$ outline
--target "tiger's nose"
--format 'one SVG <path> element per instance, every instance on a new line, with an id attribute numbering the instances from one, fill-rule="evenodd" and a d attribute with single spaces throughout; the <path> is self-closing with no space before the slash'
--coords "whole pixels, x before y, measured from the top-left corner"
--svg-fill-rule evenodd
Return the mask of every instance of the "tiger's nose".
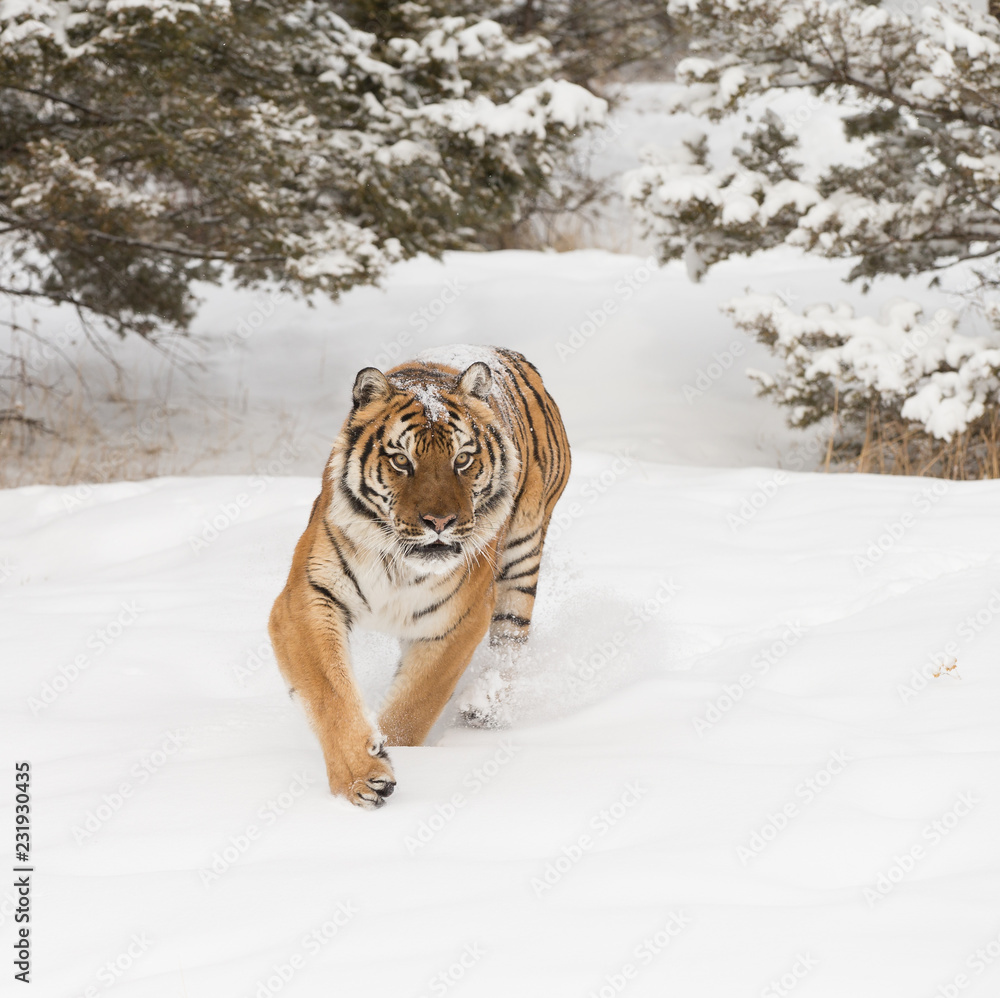
<path id="1" fill-rule="evenodd" d="M 432 526 L 436 533 L 440 534 L 457 519 L 456 514 L 449 514 L 443 517 L 430 514 L 423 514 L 422 519 Z"/>

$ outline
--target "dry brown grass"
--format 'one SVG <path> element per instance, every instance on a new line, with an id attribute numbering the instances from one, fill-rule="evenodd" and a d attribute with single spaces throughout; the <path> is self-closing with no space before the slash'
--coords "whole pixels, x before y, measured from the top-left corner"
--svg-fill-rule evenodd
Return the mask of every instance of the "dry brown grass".
<path id="1" fill-rule="evenodd" d="M 868 414 L 863 433 L 849 440 L 831 438 L 825 466 L 827 470 L 939 478 L 951 480 L 972 480 L 1000 478 L 1000 412 L 994 409 L 948 442 L 931 436 L 911 422 L 871 409 Z"/>
<path id="2" fill-rule="evenodd" d="M 265 419 L 247 420 L 245 389 L 238 383 L 231 398 L 209 398 L 190 391 L 181 395 L 168 383 L 141 388 L 120 368 L 97 366 L 86 379 L 65 371 L 50 384 L 12 375 L 4 380 L 0 400 L 0 489 L 37 484 L 70 485 L 146 479 L 166 475 L 215 474 L 250 474 L 286 452 L 285 447 L 297 440 L 297 421 L 284 410 L 268 412 Z M 281 473 L 292 474 L 299 469 L 284 462 Z"/>

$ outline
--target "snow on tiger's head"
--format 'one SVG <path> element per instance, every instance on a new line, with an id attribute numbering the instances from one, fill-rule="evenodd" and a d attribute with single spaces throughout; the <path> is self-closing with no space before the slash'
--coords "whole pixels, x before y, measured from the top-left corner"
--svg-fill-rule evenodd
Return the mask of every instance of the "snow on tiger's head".
<path id="1" fill-rule="evenodd" d="M 463 371 L 440 364 L 417 362 L 392 369 L 385 374 L 373 367 L 358 373 L 353 390 L 353 407 L 334 449 L 328 469 L 334 495 L 331 511 L 335 522 L 365 548 L 401 561 L 417 572 L 445 573 L 461 560 L 479 551 L 498 533 L 510 514 L 518 465 L 517 451 L 503 420 L 492 403 L 499 387 L 489 365 L 478 360 Z"/>

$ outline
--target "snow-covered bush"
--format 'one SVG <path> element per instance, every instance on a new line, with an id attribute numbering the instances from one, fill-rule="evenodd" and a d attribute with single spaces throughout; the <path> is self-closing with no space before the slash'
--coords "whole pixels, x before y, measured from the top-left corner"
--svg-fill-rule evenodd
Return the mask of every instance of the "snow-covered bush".
<path id="1" fill-rule="evenodd" d="M 886 306 L 880 319 L 855 317 L 850 306 L 815 305 L 800 315 L 791 312 L 779 296 L 751 295 L 724 305 L 738 328 L 767 345 L 783 363 L 776 374 L 748 371 L 762 394 L 788 409 L 791 426 L 807 427 L 830 418 L 838 457 L 855 460 L 862 470 L 939 474 L 945 477 L 996 477 L 1000 426 L 1000 349 L 986 337 L 965 336 L 957 331 L 958 315 L 943 307 L 926 323 L 918 304 L 900 299 Z"/>
<path id="2" fill-rule="evenodd" d="M 586 86 L 625 66 L 659 59 L 675 50 L 678 32 L 664 0 L 629 0 L 623 3 L 604 0 L 462 0 L 422 0 L 418 3 L 402 3 L 383 0 L 340 0 L 335 8 L 351 25 L 382 37 L 411 36 L 414 12 L 419 11 L 421 17 L 460 16 L 472 22 L 488 18 L 502 24 L 510 37 L 519 40 L 542 36 L 548 42 L 562 77 Z"/>
<path id="3" fill-rule="evenodd" d="M 0 295 L 64 302 L 142 335 L 186 325 L 192 313 L 191 283 L 232 273 L 244 284 L 267 280 L 335 295 L 356 284 L 373 282 L 395 259 L 474 245 L 517 218 L 524 204 L 548 183 L 554 167 L 580 130 L 602 119 L 605 103 L 577 85 L 551 78 L 556 64 L 542 38 L 511 39 L 497 22 L 480 17 L 439 16 L 421 3 L 393 4 L 395 33 L 375 34 L 354 29 L 333 4 L 299 0 L 8 0 L 0 5 Z"/>
<path id="4" fill-rule="evenodd" d="M 682 61 L 677 73 L 684 86 L 675 106 L 716 120 L 744 108 L 761 95 L 794 90 L 807 102 L 811 94 L 848 105 L 844 128 L 868 153 L 861 166 L 829 161 L 809 170 L 796 160 L 795 120 L 783 121 L 756 102 L 757 116 L 732 162 L 715 167 L 706 162 L 704 147 L 687 146 L 672 163 L 648 163 L 628 177 L 628 191 L 639 217 L 658 242 L 664 260 L 688 255 L 696 273 L 730 255 L 784 242 L 832 257 L 859 258 L 852 276 L 864 279 L 887 273 L 909 275 L 941 267 L 960 259 L 990 260 L 1000 251 L 1000 171 L 1000 22 L 963 4 L 924 5 L 913 19 L 899 11 L 852 0 L 672 0 L 672 8 L 688 19 L 699 54 Z"/>
<path id="5" fill-rule="evenodd" d="M 854 260 L 850 278 L 867 285 L 879 275 L 937 274 L 962 261 L 974 261 L 979 290 L 1000 286 L 1000 21 L 961 3 L 926 4 L 913 12 L 856 0 L 671 0 L 669 7 L 695 38 L 692 55 L 679 65 L 677 108 L 716 120 L 741 111 L 750 116 L 750 128 L 725 160 L 713 161 L 706 139 L 694 137 L 667 157 L 652 155 L 626 178 L 626 193 L 646 234 L 656 242 L 662 260 L 683 258 L 695 280 L 720 260 L 785 244 L 827 257 Z M 945 359 L 935 382 L 922 385 L 903 414 L 903 401 L 890 394 L 883 403 L 939 440 L 928 402 L 940 387 L 943 400 L 969 397 L 970 412 L 990 404 L 979 380 L 973 390 L 958 371 L 973 361 Z M 799 150 L 796 115 L 779 116 L 768 106 L 778 94 L 800 96 L 803 107 L 822 100 L 839 105 L 847 142 Z M 860 379 L 872 404 L 882 405 L 880 391 L 918 391 L 918 383 Z M 803 328 L 798 350 L 826 349 L 825 342 Z M 815 387 L 815 398 L 824 398 L 833 382 Z M 819 325 L 821 313 L 810 309 L 808 321 Z M 952 392 L 946 375 L 958 378 Z"/>

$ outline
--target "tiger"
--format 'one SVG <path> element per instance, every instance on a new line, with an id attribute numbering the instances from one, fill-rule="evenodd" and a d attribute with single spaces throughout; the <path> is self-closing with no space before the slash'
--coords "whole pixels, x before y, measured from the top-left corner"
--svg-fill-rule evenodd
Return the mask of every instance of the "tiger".
<path id="1" fill-rule="evenodd" d="M 268 631 L 281 673 L 302 704 L 321 746 L 331 793 L 367 810 L 381 807 L 397 786 L 387 747 L 422 745 L 488 630 L 490 644 L 515 652 L 529 634 L 547 528 L 571 469 L 570 448 L 560 413 L 533 364 L 511 349 L 461 346 L 428 351 L 386 372 L 367 366 L 355 376 L 350 411 L 334 443 L 308 523 L 295 548 L 287 582 L 273 604 Z M 401 658 L 378 715 L 367 710 L 352 671 L 348 639 L 354 626 L 384 632 L 400 640 Z"/>

